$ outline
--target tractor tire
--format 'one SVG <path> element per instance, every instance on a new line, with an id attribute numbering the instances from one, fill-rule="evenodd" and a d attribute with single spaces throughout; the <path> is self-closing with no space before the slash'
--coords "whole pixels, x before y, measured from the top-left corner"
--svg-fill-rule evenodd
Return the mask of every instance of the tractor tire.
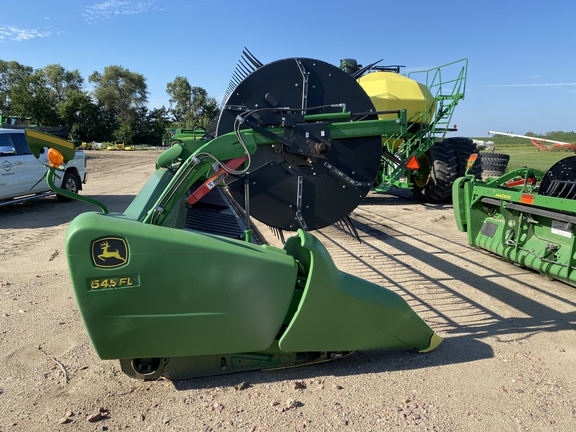
<path id="1" fill-rule="evenodd" d="M 452 145 L 444 141 L 434 144 L 419 160 L 421 167 L 424 171 L 428 170 L 428 175 L 414 181 L 413 197 L 424 202 L 435 203 L 441 203 L 450 201 L 452 194 L 452 186 L 457 176 L 457 160 L 455 151 Z"/>
<path id="2" fill-rule="evenodd" d="M 492 153 L 481 153 L 482 169 L 482 179 L 492 178 L 496 178 L 501 176 L 505 174 L 508 164 L 510 156 L 506 154 Z"/>
<path id="3" fill-rule="evenodd" d="M 466 173 L 468 161 L 469 157 L 473 154 L 478 154 L 479 152 L 476 146 L 471 139 L 459 137 L 445 139 L 444 141 L 451 144 L 455 151 L 457 159 L 457 177 L 463 177 Z M 473 174 L 477 179 L 481 179 L 482 175 L 482 163 L 481 158 L 478 158 L 469 172 L 469 174 Z"/>
<path id="4" fill-rule="evenodd" d="M 67 171 L 64 175 L 61 186 L 61 188 L 69 192 L 77 194 L 80 189 L 80 180 L 75 174 Z M 72 199 L 68 197 L 61 195 L 57 195 L 57 197 L 60 201 L 65 202 L 72 201 Z"/>

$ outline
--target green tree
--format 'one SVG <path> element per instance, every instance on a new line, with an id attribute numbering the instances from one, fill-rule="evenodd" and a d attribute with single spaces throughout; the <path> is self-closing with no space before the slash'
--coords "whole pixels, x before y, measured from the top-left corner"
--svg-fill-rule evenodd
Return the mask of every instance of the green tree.
<path id="1" fill-rule="evenodd" d="M 92 93 L 83 90 L 84 80 L 78 70 L 69 71 L 59 64 L 51 64 L 36 70 L 17 62 L 0 60 L 0 112 L 5 115 L 29 117 L 34 123 L 44 126 L 61 126 L 71 137 L 89 141 L 105 141 L 114 140 L 131 143 L 161 144 L 163 134 L 170 123 L 187 128 L 198 126 L 207 127 L 219 114 L 218 103 L 201 87 L 191 86 L 186 78 L 180 76 L 166 86 L 170 97 L 171 108 L 150 109 L 146 107 L 148 97 L 146 77 L 119 66 L 108 66 L 101 72 L 93 72 L 87 80 L 94 86 Z"/>
<path id="2" fill-rule="evenodd" d="M 57 104 L 58 114 L 72 138 L 89 142 L 96 141 L 108 141 L 112 138 L 112 134 L 115 125 L 113 113 L 105 111 L 103 107 L 97 105 L 87 93 L 79 90 L 72 90 L 68 89 L 66 98 Z"/>
<path id="3" fill-rule="evenodd" d="M 68 71 L 58 64 L 52 64 L 47 66 L 42 70 L 45 76 L 47 85 L 50 91 L 54 106 L 65 100 L 70 92 L 77 92 L 81 91 L 84 83 L 84 81 L 78 70 Z"/>
<path id="4" fill-rule="evenodd" d="M 195 117 L 196 124 L 206 127 L 218 117 L 220 111 L 216 99 L 208 96 L 206 90 L 201 87 L 192 87 L 193 99 L 193 110 Z"/>
<path id="5" fill-rule="evenodd" d="M 147 140 L 143 140 L 142 142 L 149 143 L 155 145 L 161 145 L 163 136 L 164 133 L 169 124 L 169 116 L 167 111 L 164 106 L 158 109 L 153 109 L 149 111 L 147 117 L 148 132 L 149 136 Z"/>
<path id="6" fill-rule="evenodd" d="M 104 68 L 104 73 L 95 72 L 90 75 L 89 80 L 94 86 L 94 95 L 98 103 L 102 105 L 104 109 L 115 112 L 118 117 L 119 123 L 122 127 L 126 128 L 134 120 L 137 113 L 137 109 L 146 105 L 148 92 L 147 91 L 146 79 L 143 75 L 133 72 L 119 66 L 109 66 Z"/>
<path id="7" fill-rule="evenodd" d="M 186 114 L 192 109 L 192 88 L 187 78 L 181 76 L 177 76 L 174 81 L 167 84 L 166 89 L 167 94 L 170 96 L 169 103 L 170 101 L 170 113 L 172 114 L 174 122 L 181 124 L 184 126 Z"/>
<path id="8" fill-rule="evenodd" d="M 6 61 L 0 60 L 0 112 L 6 115 L 11 114 L 11 90 L 25 77 L 32 75 L 33 71 L 32 67 L 22 65 L 15 61 Z"/>
<path id="9" fill-rule="evenodd" d="M 138 117 L 141 109 L 145 107 L 148 93 L 147 90 L 146 79 L 143 75 L 133 72 L 119 66 L 109 66 L 104 68 L 104 73 L 95 72 L 90 75 L 89 80 L 94 86 L 94 95 L 98 104 L 102 107 L 104 111 L 114 113 L 117 124 L 112 135 L 116 141 L 128 143 L 133 143 L 137 135 L 137 123 L 140 121 Z"/>
<path id="10" fill-rule="evenodd" d="M 132 124 L 133 128 L 133 142 L 154 145 L 161 145 L 163 133 L 168 125 L 168 114 L 165 108 L 148 110 L 147 108 L 143 107 L 138 110 L 137 121 Z"/>
<path id="11" fill-rule="evenodd" d="M 574 132 L 560 131 L 550 131 L 545 134 L 545 137 L 548 139 L 560 141 L 570 143 L 576 143 L 576 133 Z"/>
<path id="12" fill-rule="evenodd" d="M 59 119 L 54 106 L 51 102 L 50 92 L 47 85 L 44 73 L 40 70 L 35 70 L 32 74 L 24 76 L 15 83 L 11 88 L 9 93 L 10 101 L 10 114 L 32 118 L 32 121 L 40 125 L 51 126 L 60 126 Z"/>
<path id="13" fill-rule="evenodd" d="M 191 86 L 187 78 L 178 75 L 173 81 L 167 84 L 166 90 L 169 97 L 170 107 L 169 111 L 172 115 L 175 126 L 179 126 L 185 128 L 192 128 L 196 126 L 207 127 L 211 122 L 217 118 L 219 112 L 218 105 L 215 99 L 209 96 L 204 88 L 196 86 Z"/>

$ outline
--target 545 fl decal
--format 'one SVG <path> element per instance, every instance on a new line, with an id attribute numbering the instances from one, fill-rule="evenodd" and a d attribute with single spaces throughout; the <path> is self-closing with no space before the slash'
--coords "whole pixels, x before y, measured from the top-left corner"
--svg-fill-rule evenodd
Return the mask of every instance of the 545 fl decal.
<path id="1" fill-rule="evenodd" d="M 118 288 L 130 288 L 134 287 L 139 286 L 139 277 L 136 275 L 132 275 L 128 276 L 124 276 L 106 278 L 88 279 L 89 290 L 93 290 L 111 289 Z"/>

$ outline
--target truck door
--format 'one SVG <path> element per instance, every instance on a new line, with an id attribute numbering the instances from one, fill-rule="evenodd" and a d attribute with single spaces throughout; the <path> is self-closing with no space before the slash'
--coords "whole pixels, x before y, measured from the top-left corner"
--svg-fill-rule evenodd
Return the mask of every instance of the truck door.
<path id="1" fill-rule="evenodd" d="M 39 158 L 35 158 L 27 144 L 24 133 L 13 135 L 14 140 L 20 154 L 25 165 L 26 171 L 26 181 L 27 185 L 26 190 L 32 193 L 42 192 L 49 189 L 45 180 L 45 176 L 47 169 L 45 165 L 48 165 L 47 152 L 46 148 L 43 148 Z"/>
<path id="2" fill-rule="evenodd" d="M 26 190 L 27 183 L 26 170 L 24 159 L 25 157 L 19 153 L 19 148 L 14 139 L 14 134 L 8 133 L 0 134 L 0 199 L 10 198 L 16 195 L 21 195 L 23 190 Z"/>

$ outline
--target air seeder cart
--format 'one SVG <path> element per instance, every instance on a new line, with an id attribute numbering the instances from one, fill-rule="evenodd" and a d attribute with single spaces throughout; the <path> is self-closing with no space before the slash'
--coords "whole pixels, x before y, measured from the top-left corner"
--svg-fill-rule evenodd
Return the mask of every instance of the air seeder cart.
<path id="1" fill-rule="evenodd" d="M 381 164 L 376 181 L 377 191 L 387 192 L 393 187 L 412 190 L 413 196 L 426 202 L 441 202 L 450 201 L 453 183 L 456 178 L 464 175 L 468 158 L 472 154 L 479 152 L 471 139 L 460 137 L 447 138 L 446 133 L 457 131 L 451 122 L 456 105 L 464 98 L 468 65 L 467 58 L 429 70 L 412 72 L 404 76 L 399 73 L 401 66 L 377 66 L 377 62 L 362 68 L 357 66 L 355 60 L 344 59 L 340 67 L 356 78 L 379 112 L 378 119 L 397 119 L 396 127 L 385 131 L 382 137 L 383 151 L 381 157 Z M 482 168 L 479 161 L 474 168 L 475 175 L 480 176 Z"/>

